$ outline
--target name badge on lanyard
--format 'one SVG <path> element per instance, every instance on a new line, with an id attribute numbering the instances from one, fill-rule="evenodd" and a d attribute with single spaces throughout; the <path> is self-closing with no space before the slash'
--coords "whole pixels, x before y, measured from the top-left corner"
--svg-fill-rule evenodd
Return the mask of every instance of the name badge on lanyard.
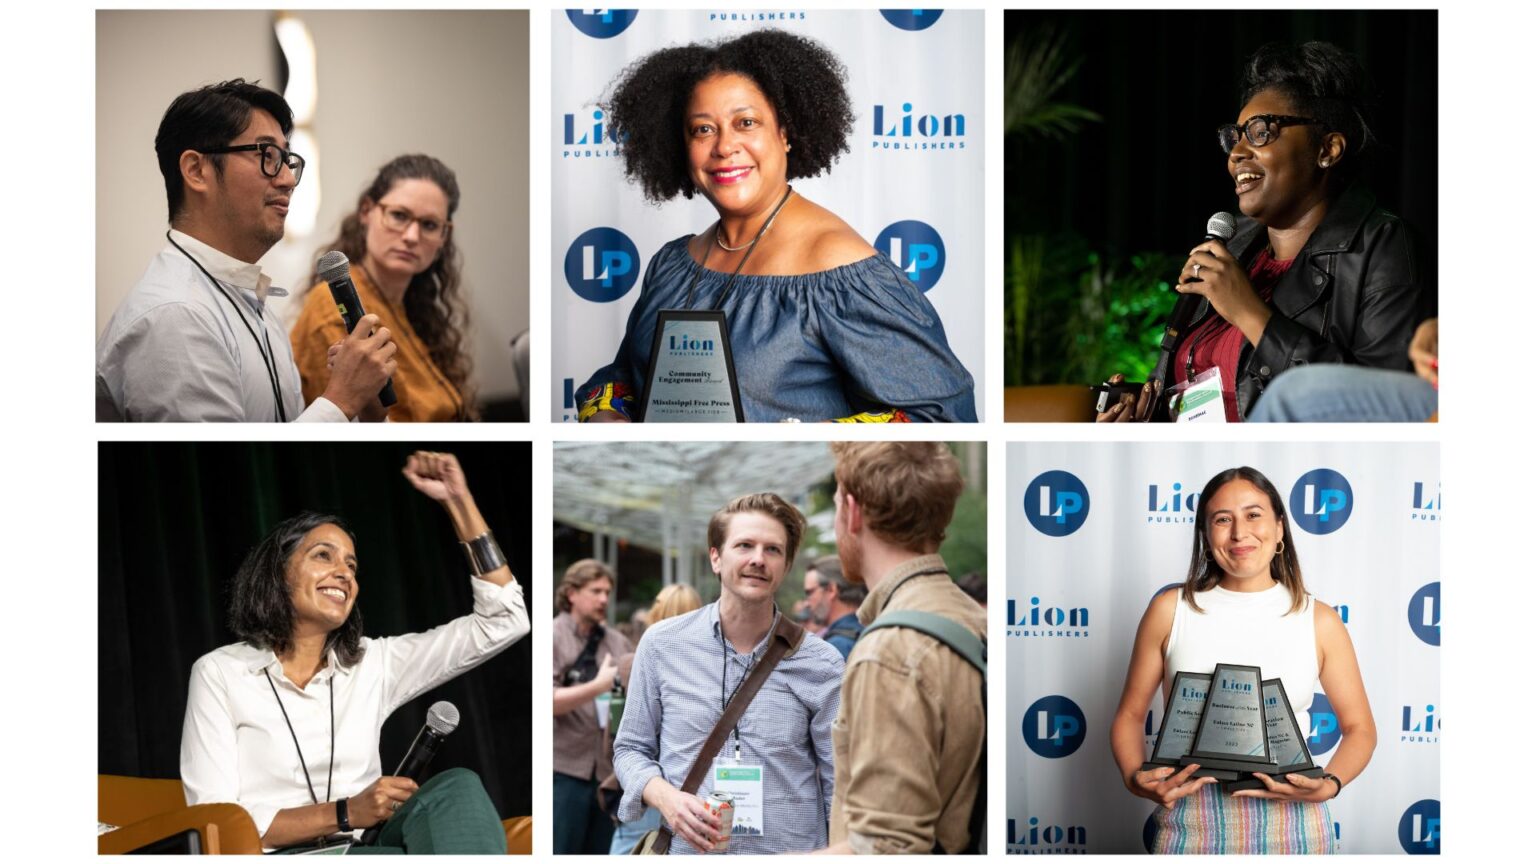
<path id="1" fill-rule="evenodd" d="M 731 836 L 765 836 L 763 773 L 763 765 L 747 763 L 735 758 L 717 757 L 714 761 L 711 773 L 714 791 L 731 793 L 735 813 L 731 831 Z"/>
<path id="2" fill-rule="evenodd" d="M 1175 422 L 1226 423 L 1227 419 L 1220 367 L 1213 366 L 1187 382 L 1169 389 L 1170 412 Z"/>

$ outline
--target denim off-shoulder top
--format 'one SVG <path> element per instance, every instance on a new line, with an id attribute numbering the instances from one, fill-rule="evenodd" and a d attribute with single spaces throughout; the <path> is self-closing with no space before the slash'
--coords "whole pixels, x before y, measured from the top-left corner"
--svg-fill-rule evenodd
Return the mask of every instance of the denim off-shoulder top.
<path id="1" fill-rule="evenodd" d="M 877 254 L 847 265 L 804 275 L 739 275 L 723 303 L 745 419 L 755 422 L 851 420 L 976 421 L 973 378 L 950 349 L 938 313 L 924 295 L 887 256 Z M 702 268 L 688 253 L 690 234 L 666 244 L 650 262 L 614 362 L 597 370 L 577 391 L 583 404 L 583 420 L 600 407 L 630 414 L 642 395 L 659 311 L 685 308 L 690 284 L 699 273 L 692 309 L 713 309 L 731 274 Z"/>

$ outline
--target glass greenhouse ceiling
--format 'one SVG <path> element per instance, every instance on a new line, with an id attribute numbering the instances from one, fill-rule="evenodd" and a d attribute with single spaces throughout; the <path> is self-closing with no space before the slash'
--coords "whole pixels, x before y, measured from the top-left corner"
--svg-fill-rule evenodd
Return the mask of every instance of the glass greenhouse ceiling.
<path id="1" fill-rule="evenodd" d="M 809 489 L 830 477 L 834 462 L 825 442 L 640 442 L 596 444 L 567 442 L 554 444 L 553 518 L 590 532 L 602 533 L 662 551 L 672 546 L 704 546 L 706 525 L 711 515 L 733 497 L 751 492 L 772 491 L 803 508 Z"/>

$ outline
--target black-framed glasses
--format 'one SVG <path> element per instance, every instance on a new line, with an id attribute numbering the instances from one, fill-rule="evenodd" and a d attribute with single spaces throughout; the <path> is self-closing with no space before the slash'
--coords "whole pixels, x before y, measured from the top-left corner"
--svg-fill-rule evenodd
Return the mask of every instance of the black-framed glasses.
<path id="1" fill-rule="evenodd" d="M 239 145 L 196 151 L 205 155 L 218 155 L 241 152 L 255 151 L 259 153 L 261 171 L 267 177 L 276 178 L 284 165 L 293 173 L 295 186 L 300 182 L 306 162 L 305 158 L 283 148 L 272 142 L 265 141 L 253 144 Z"/>
<path id="2" fill-rule="evenodd" d="M 1283 126 L 1320 124 L 1323 122 L 1313 118 L 1285 115 L 1263 114 L 1252 117 L 1243 125 L 1230 124 L 1219 127 L 1217 131 L 1219 143 L 1224 153 L 1230 153 L 1237 144 L 1240 137 L 1245 137 L 1253 147 L 1262 147 L 1272 142 Z"/>
<path id="3" fill-rule="evenodd" d="M 384 224 L 391 231 L 402 233 L 414 222 L 420 226 L 420 235 L 423 239 L 436 240 L 444 236 L 451 222 L 439 220 L 433 217 L 418 217 L 409 210 L 398 206 L 379 204 Z"/>

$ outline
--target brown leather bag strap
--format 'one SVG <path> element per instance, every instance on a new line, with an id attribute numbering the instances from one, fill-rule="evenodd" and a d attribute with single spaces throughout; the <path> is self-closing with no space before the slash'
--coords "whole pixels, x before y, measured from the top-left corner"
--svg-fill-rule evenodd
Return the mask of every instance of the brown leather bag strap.
<path id="1" fill-rule="evenodd" d="M 679 791 L 693 795 L 702 783 L 714 758 L 724 745 L 727 737 L 767 678 L 782 659 L 800 646 L 805 634 L 805 629 L 781 613 L 769 644 L 764 654 L 738 689 L 697 755 Z M 660 854 L 666 854 L 672 838 L 670 827 L 664 825 L 653 848 Z"/>

